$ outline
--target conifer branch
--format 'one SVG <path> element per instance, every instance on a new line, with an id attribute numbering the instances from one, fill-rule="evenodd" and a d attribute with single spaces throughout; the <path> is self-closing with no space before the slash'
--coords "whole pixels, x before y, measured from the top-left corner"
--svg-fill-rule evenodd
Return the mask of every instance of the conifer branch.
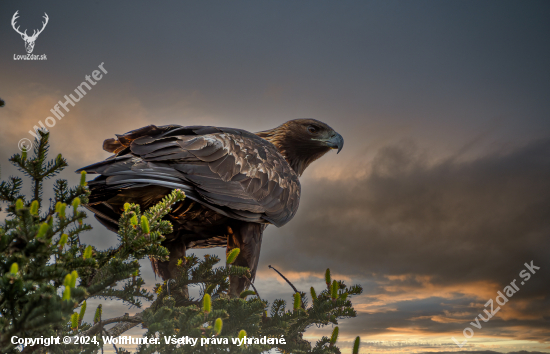
<path id="1" fill-rule="evenodd" d="M 134 324 L 132 327 L 128 328 L 129 329 L 143 322 L 143 311 L 130 317 L 128 314 L 121 316 L 103 320 L 95 324 L 89 329 L 80 333 L 81 336 L 93 336 L 99 332 L 105 326 L 114 323 L 118 323 L 122 322 Z M 124 331 L 117 334 L 109 334 L 107 335 L 117 336 L 124 332 Z M 113 327 L 109 330 L 105 330 L 109 333 L 113 333 Z"/>
<path id="2" fill-rule="evenodd" d="M 249 268 L 220 263 L 220 257 L 208 255 L 203 258 L 190 254 L 178 263 L 174 286 L 168 291 L 167 283 L 155 285 L 154 294 L 143 289 L 145 282 L 139 273 L 139 260 L 146 258 L 166 260 L 169 252 L 162 245 L 164 236 L 172 232 L 171 223 L 163 219 L 174 204 L 186 198 L 182 191 L 174 190 L 156 205 L 141 213 L 139 205 L 128 204 L 119 220 L 118 245 L 113 249 L 102 250 L 81 242 L 80 234 L 92 228 L 84 222 L 86 215 L 78 205 L 87 202 L 90 194 L 83 175 L 79 184 L 71 188 L 66 180 L 54 181 L 54 202 L 41 213 L 43 181 L 57 174 L 67 165 L 61 154 L 47 162 L 49 133 L 40 132 L 31 156 L 16 154 L 10 160 L 23 174 L 31 179 L 33 200 L 29 201 L 21 194 L 23 182 L 18 176 L 0 184 L 0 201 L 8 203 L 8 215 L 0 227 L 0 352 L 10 354 L 22 353 L 9 341 L 14 334 L 20 337 L 63 336 L 98 337 L 102 334 L 115 337 L 140 324 L 147 330 L 146 337 L 169 337 L 179 332 L 193 338 L 215 338 L 228 341 L 227 345 L 206 347 L 207 353 L 260 353 L 274 349 L 284 353 L 312 353 L 321 354 L 338 353 L 337 336 L 323 337 L 313 346 L 302 337 L 308 326 L 338 324 L 339 319 L 357 316 L 349 298 L 362 292 L 360 285 L 348 287 L 342 281 L 332 280 L 322 292 L 311 291 L 312 303 L 307 305 L 306 296 L 276 269 L 272 267 L 294 290 L 294 304 L 287 309 L 285 300 L 274 300 L 268 316 L 268 303 L 261 299 L 255 286 L 251 283 L 257 297 L 247 297 L 252 291 L 242 292 L 242 298 L 229 296 L 229 278 L 233 276 L 250 278 Z M 102 297 L 118 299 L 129 305 L 142 306 L 141 300 L 153 301 L 149 307 L 132 316 L 127 315 L 102 319 L 102 306 L 97 307 L 93 323 L 83 322 L 85 301 L 93 297 Z M 230 339 L 245 333 L 249 337 L 285 338 L 287 343 L 234 345 Z M 97 353 L 105 344 L 101 341 L 100 347 L 91 344 L 47 348 L 54 353 Z M 141 344 L 139 353 L 171 352 L 176 349 L 173 344 Z M 196 300 L 188 297 L 187 286 L 201 286 L 203 298 Z M 23 353 L 43 353 L 45 349 L 39 345 L 24 347 Z M 187 354 L 198 353 L 192 345 L 178 348 L 178 353 Z M 212 297 L 203 308 L 202 300 Z M 114 346 L 116 353 L 127 352 Z M 114 324 L 109 330 L 104 327 Z"/>
<path id="3" fill-rule="evenodd" d="M 298 293 L 298 291 L 296 287 L 281 273 L 276 269 L 270 265 L 268 267 L 272 269 L 278 273 L 287 283 L 291 286 L 295 293 Z"/>

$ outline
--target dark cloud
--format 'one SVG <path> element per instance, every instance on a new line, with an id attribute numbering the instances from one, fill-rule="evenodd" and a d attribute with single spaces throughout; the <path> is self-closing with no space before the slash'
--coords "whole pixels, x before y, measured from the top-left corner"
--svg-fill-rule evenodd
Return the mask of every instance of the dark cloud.
<path id="1" fill-rule="evenodd" d="M 472 161 L 457 161 L 451 158 L 431 164 L 411 145 L 392 146 L 381 149 L 372 162 L 372 171 L 363 178 L 336 180 L 311 180 L 303 186 L 305 198 L 296 217 L 279 238 L 278 242 L 292 245 L 284 256 L 266 251 L 266 257 L 283 257 L 289 266 L 306 269 L 312 260 L 322 259 L 345 269 L 350 274 L 382 273 L 388 275 L 398 275 L 410 273 L 432 275 L 438 283 L 492 279 L 501 283 L 509 282 L 523 268 L 523 264 L 532 260 L 544 270 L 550 267 L 546 255 L 549 244 L 548 233 L 550 226 L 550 139 L 533 143 L 509 153 L 482 157 Z M 353 166 L 345 172 L 353 176 Z"/>
<path id="2" fill-rule="evenodd" d="M 302 188 L 307 191 L 298 215 L 286 228 L 270 230 L 269 246 L 265 247 L 261 262 L 278 264 L 283 270 L 321 272 L 327 267 L 358 280 L 365 279 L 374 280 L 378 286 L 366 290 L 366 296 L 359 301 L 364 304 L 383 299 L 388 310 L 376 306 L 366 307 L 364 317 L 345 325 L 346 329 L 356 332 L 383 333 L 389 328 L 418 328 L 420 332 L 442 333 L 454 331 L 458 333 L 484 309 L 485 302 L 496 297 L 496 292 L 515 279 L 520 289 L 502 310 L 503 318 L 495 318 L 484 325 L 483 334 L 504 333 L 513 335 L 515 325 L 550 330 L 550 300 L 548 292 L 550 261 L 548 257 L 550 222 L 550 140 L 542 140 L 506 153 L 487 155 L 468 162 L 450 158 L 432 162 L 411 143 L 382 148 L 372 161 L 371 170 L 364 177 L 345 180 L 309 180 Z M 520 285 L 519 272 L 531 261 L 540 268 L 525 285 Z M 548 339 L 547 334 L 518 333 L 524 339 Z M 347 173 L 355 175 L 351 165 Z"/>

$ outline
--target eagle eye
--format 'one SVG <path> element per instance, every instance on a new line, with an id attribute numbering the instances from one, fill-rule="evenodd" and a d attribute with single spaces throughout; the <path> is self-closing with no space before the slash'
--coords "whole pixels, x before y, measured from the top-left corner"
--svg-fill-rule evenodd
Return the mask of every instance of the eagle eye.
<path id="1" fill-rule="evenodd" d="M 319 129 L 316 127 L 312 125 L 308 126 L 307 128 L 310 133 L 314 133 L 318 132 Z"/>

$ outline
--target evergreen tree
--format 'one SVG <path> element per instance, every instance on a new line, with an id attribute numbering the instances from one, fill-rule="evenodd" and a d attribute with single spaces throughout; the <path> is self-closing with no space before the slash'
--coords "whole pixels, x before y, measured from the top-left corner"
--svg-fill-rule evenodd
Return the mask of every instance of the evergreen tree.
<path id="1" fill-rule="evenodd" d="M 186 197 L 182 191 L 175 190 L 154 207 L 142 212 L 139 205 L 127 204 L 119 222 L 118 247 L 100 250 L 81 241 L 80 234 L 92 228 L 84 222 L 86 216 L 81 204 L 87 203 L 89 194 L 84 171 L 79 185 L 70 188 L 66 179 L 54 182 L 54 198 L 47 207 L 43 201 L 43 182 L 59 173 L 68 164 L 61 155 L 47 162 L 49 133 L 39 131 L 32 157 L 25 151 L 10 158 L 10 162 L 32 181 L 31 198 L 27 199 L 22 193 L 23 180 L 16 176 L 0 184 L 0 201 L 7 203 L 7 218 L 0 226 L 0 352 L 5 353 L 96 353 L 109 344 L 105 337 L 116 337 L 138 324 L 147 329 L 144 338 L 158 338 L 157 343 L 143 343 L 138 346 L 138 353 L 261 353 L 275 347 L 284 353 L 341 353 L 337 347 L 338 327 L 334 328 L 331 338 L 323 337 L 313 346 L 301 336 L 312 325 L 337 325 L 339 319 L 357 316 L 349 297 L 362 293 L 359 285 L 349 287 L 340 281 L 332 280 L 327 269 L 326 286 L 319 294 L 311 287 L 311 305 L 305 292 L 295 291 L 292 307 L 288 308 L 285 300 L 277 300 L 269 307 L 267 301 L 261 300 L 256 291 L 248 290 L 235 299 L 228 296 L 229 276 L 250 277 L 248 268 L 231 265 L 238 255 L 239 249 L 232 250 L 223 266 L 217 256 L 206 255 L 202 260 L 192 254 L 178 261 L 179 273 L 176 279 L 156 285 L 153 294 L 143 289 L 144 281 L 140 275 L 139 260 L 149 257 L 167 261 L 168 252 L 160 243 L 172 229 L 170 223 L 163 219 L 173 205 Z M 100 304 L 95 310 L 93 324 L 82 321 L 87 309 L 86 300 L 99 297 L 119 300 L 141 308 L 143 300 L 152 301 L 151 306 L 134 315 L 106 319 Z M 72 344 L 39 344 L 25 346 L 12 344 L 12 336 L 24 338 L 79 336 Z M 188 285 L 200 286 L 200 299 L 189 298 L 187 290 Z M 183 337 L 198 339 L 195 345 L 177 343 Z M 117 353 L 128 353 L 121 346 L 114 344 Z M 357 337 L 353 352 L 358 353 L 359 341 Z M 124 345 L 130 350 L 136 345 Z"/>

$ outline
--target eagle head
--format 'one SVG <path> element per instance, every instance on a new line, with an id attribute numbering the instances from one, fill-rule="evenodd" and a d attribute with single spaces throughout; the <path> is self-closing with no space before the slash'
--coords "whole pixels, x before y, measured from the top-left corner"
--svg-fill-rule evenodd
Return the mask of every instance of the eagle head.
<path id="1" fill-rule="evenodd" d="M 325 123 L 314 119 L 295 119 L 287 122 L 273 129 L 255 133 L 260 137 L 269 141 L 277 147 L 279 151 L 298 175 L 302 175 L 305 169 L 314 161 L 319 158 L 332 149 L 337 149 L 337 153 L 341 152 L 344 142 L 342 136 Z"/>

